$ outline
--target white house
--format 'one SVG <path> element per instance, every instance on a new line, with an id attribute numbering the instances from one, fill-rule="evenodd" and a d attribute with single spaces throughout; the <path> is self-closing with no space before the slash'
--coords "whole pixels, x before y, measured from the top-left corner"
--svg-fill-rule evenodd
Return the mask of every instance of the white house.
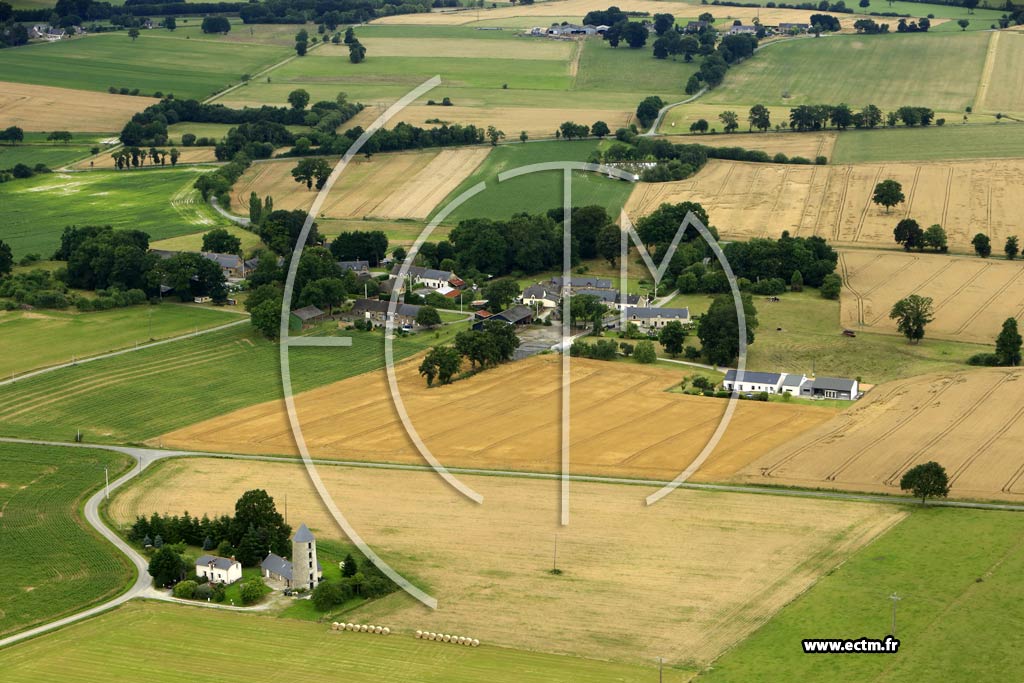
<path id="1" fill-rule="evenodd" d="M 856 400 L 860 396 L 858 380 L 854 379 L 823 377 L 817 377 L 805 381 L 800 388 L 800 396 L 810 398 L 816 398 L 850 400 Z"/>
<path id="2" fill-rule="evenodd" d="M 270 552 L 261 563 L 261 572 L 265 578 L 280 582 L 289 588 L 299 588 L 311 590 L 323 579 L 322 568 L 318 560 L 315 539 L 306 525 L 302 524 L 292 538 L 292 560 L 290 561 Z"/>
<path id="3" fill-rule="evenodd" d="M 749 371 L 744 370 L 741 378 L 737 380 L 737 371 L 729 369 L 723 380 L 723 388 L 728 391 L 737 391 L 741 393 L 758 393 L 765 392 L 771 394 L 780 393 L 781 386 L 786 376 L 784 373 L 773 373 Z"/>
<path id="4" fill-rule="evenodd" d="M 201 556 L 196 560 L 195 573 L 197 577 L 206 577 L 210 583 L 232 584 L 242 578 L 242 565 L 233 558 L 226 558 L 207 554 Z"/>
<path id="5" fill-rule="evenodd" d="M 578 288 L 573 293 L 574 296 L 580 296 L 587 295 L 597 297 L 604 305 L 620 310 L 636 307 L 645 307 L 649 304 L 646 298 L 636 294 L 627 294 L 625 303 L 621 299 L 620 292 L 616 290 L 587 288 Z"/>
<path id="6" fill-rule="evenodd" d="M 670 322 L 677 321 L 685 325 L 691 322 L 691 319 L 688 308 L 631 307 L 627 307 L 626 311 L 627 321 L 637 324 L 640 329 L 648 331 L 660 329 Z"/>
<path id="7" fill-rule="evenodd" d="M 560 300 L 559 290 L 540 284 L 527 287 L 522 293 L 520 297 L 520 302 L 526 305 L 531 306 L 539 305 L 543 308 L 556 308 Z"/>
<path id="8" fill-rule="evenodd" d="M 439 289 L 450 286 L 456 288 L 466 284 L 451 271 L 447 271 L 417 266 L 411 266 L 407 272 L 407 276 L 412 279 L 414 285 L 425 287 L 432 289 Z M 401 270 L 401 266 L 395 266 L 392 270 L 392 275 L 397 276 Z"/>
<path id="9" fill-rule="evenodd" d="M 807 378 L 804 374 L 744 371 L 741 379 L 737 381 L 737 370 L 729 369 L 723 380 L 723 388 L 728 391 L 736 390 L 741 393 L 749 393 L 788 394 L 808 398 L 820 398 L 850 400 L 856 400 L 859 396 L 859 382 L 853 379 L 821 377 L 817 378 Z"/>

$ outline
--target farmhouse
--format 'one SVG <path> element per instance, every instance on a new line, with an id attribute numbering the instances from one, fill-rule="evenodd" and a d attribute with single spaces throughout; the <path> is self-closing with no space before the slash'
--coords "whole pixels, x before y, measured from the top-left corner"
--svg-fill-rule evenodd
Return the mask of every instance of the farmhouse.
<path id="1" fill-rule="evenodd" d="M 745 34 L 756 34 L 757 30 L 757 27 L 752 25 L 735 25 L 729 28 L 728 35 Z"/>
<path id="2" fill-rule="evenodd" d="M 554 308 L 558 305 L 560 298 L 558 290 L 542 284 L 537 284 L 526 288 L 522 293 L 520 297 L 520 302 L 525 305 L 534 306 L 538 305 L 544 308 Z"/>
<path id="3" fill-rule="evenodd" d="M 613 285 L 611 279 L 591 277 L 571 277 L 565 282 L 562 277 L 553 277 L 550 281 L 551 285 L 558 288 L 574 290 L 582 288 L 597 289 L 612 289 Z"/>
<path id="4" fill-rule="evenodd" d="M 414 284 L 433 289 L 438 289 L 449 286 L 454 287 L 460 287 L 466 283 L 451 271 L 447 271 L 416 266 L 411 266 L 407 272 L 407 276 L 412 280 Z M 392 276 L 398 276 L 401 270 L 401 266 L 396 265 L 392 270 Z"/>
<path id="5" fill-rule="evenodd" d="M 318 561 L 315 538 L 304 522 L 292 537 L 292 561 L 287 560 L 273 553 L 269 553 L 261 563 L 261 570 L 265 578 L 284 583 L 287 588 L 299 588 L 311 590 L 322 580 L 322 567 Z"/>
<path id="6" fill-rule="evenodd" d="M 244 278 L 246 268 L 244 260 L 239 256 L 232 254 L 226 254 L 210 252 L 199 252 L 203 257 L 218 264 L 226 278 Z"/>
<path id="7" fill-rule="evenodd" d="M 229 585 L 242 578 L 242 564 L 233 558 L 226 558 L 208 554 L 204 554 L 197 559 L 195 565 L 195 576 L 200 577 L 205 577 L 212 583 L 218 583 Z"/>
<path id="8" fill-rule="evenodd" d="M 687 325 L 691 320 L 688 308 L 629 307 L 626 310 L 627 321 L 637 324 L 640 329 L 648 331 L 658 329 L 673 321 L 677 321 Z"/>
<path id="9" fill-rule="evenodd" d="M 804 33 L 808 31 L 811 25 L 804 23 L 796 23 L 780 22 L 778 26 L 778 32 L 788 34 Z"/>
<path id="10" fill-rule="evenodd" d="M 343 272 L 352 271 L 358 274 L 361 273 L 365 273 L 369 271 L 369 262 L 364 260 L 356 260 L 354 261 L 340 261 L 336 263 Z"/>
<path id="11" fill-rule="evenodd" d="M 627 294 L 625 303 L 621 299 L 621 295 L 619 291 L 615 290 L 588 288 L 581 288 L 574 291 L 573 296 L 580 296 L 587 295 L 596 297 L 604 304 L 615 308 L 621 310 L 632 307 L 645 307 L 649 304 L 647 298 L 636 294 Z"/>
<path id="12" fill-rule="evenodd" d="M 709 23 L 706 21 L 700 20 L 688 22 L 684 30 L 685 33 L 697 33 L 701 31 L 705 30 L 709 27 Z"/>
<path id="13" fill-rule="evenodd" d="M 298 319 L 302 327 L 306 328 L 322 321 L 327 317 L 325 312 L 315 306 L 311 305 L 291 311 L 291 315 Z"/>
<path id="14" fill-rule="evenodd" d="M 859 381 L 854 379 L 823 377 L 809 379 L 800 386 L 800 397 L 853 400 L 859 398 Z"/>
<path id="15" fill-rule="evenodd" d="M 482 330 L 486 321 L 500 321 L 517 326 L 531 324 L 533 320 L 533 310 L 528 306 L 520 304 L 511 307 L 497 314 L 481 316 L 479 311 L 474 317 L 474 321 L 471 327 L 475 330 Z"/>
<path id="16" fill-rule="evenodd" d="M 356 300 L 352 308 L 345 317 L 352 319 L 368 319 L 379 325 L 384 325 L 387 321 L 389 302 L 373 299 L 360 298 Z M 412 304 L 396 303 L 393 321 L 395 326 L 406 327 L 413 327 L 420 307 Z"/>
<path id="17" fill-rule="evenodd" d="M 562 25 L 553 25 L 547 30 L 547 34 L 553 36 L 584 35 L 596 35 L 598 32 L 598 27 L 593 25 L 587 25 L 581 26 L 573 24 L 564 24 Z"/>
<path id="18" fill-rule="evenodd" d="M 798 378 L 797 388 L 804 378 L 802 375 L 788 375 L 784 373 L 775 373 L 748 371 L 743 371 L 741 378 L 737 380 L 738 370 L 729 370 L 723 380 L 723 388 L 728 391 L 736 391 L 742 393 L 754 392 L 759 393 L 764 392 L 770 394 L 779 394 L 784 381 L 790 378 Z"/>

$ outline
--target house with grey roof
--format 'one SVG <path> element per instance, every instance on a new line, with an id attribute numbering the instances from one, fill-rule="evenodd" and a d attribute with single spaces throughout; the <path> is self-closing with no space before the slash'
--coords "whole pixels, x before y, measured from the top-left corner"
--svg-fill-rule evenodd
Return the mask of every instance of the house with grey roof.
<path id="1" fill-rule="evenodd" d="M 800 396 L 808 398 L 855 400 L 860 396 L 859 381 L 855 379 L 824 377 L 816 377 L 803 383 L 800 389 Z"/>
<path id="2" fill-rule="evenodd" d="M 626 321 L 634 323 L 642 330 L 650 331 L 660 329 L 670 322 L 677 321 L 685 325 L 692 322 L 688 308 L 646 307 L 640 305 L 626 308 Z"/>
<path id="3" fill-rule="evenodd" d="M 561 298 L 558 289 L 548 285 L 540 284 L 528 286 L 519 297 L 520 303 L 530 306 L 539 306 L 543 308 L 556 308 Z"/>
<path id="4" fill-rule="evenodd" d="M 203 257 L 218 264 L 226 278 L 245 278 L 245 263 L 243 259 L 237 255 L 211 252 L 199 252 Z"/>
<path id="5" fill-rule="evenodd" d="M 288 588 L 299 588 L 311 590 L 322 580 L 322 567 L 318 561 L 315 538 L 306 525 L 302 524 L 292 538 L 292 559 L 288 560 L 274 553 L 269 553 L 260 565 L 263 577 L 283 584 Z"/>
<path id="6" fill-rule="evenodd" d="M 757 30 L 757 27 L 753 25 L 734 25 L 729 28 L 728 33 L 729 35 L 746 34 L 756 34 Z"/>
<path id="7" fill-rule="evenodd" d="M 378 326 L 386 324 L 388 318 L 390 302 L 374 299 L 360 298 L 355 301 L 352 308 L 342 317 L 347 320 L 368 319 Z M 421 306 L 398 302 L 395 306 L 393 322 L 396 327 L 414 327 L 416 323 L 416 317 L 420 310 Z"/>
<path id="8" fill-rule="evenodd" d="M 612 289 L 581 288 L 573 291 L 573 296 L 580 296 L 585 295 L 597 297 L 602 303 L 610 307 L 620 310 L 624 308 L 637 307 L 647 307 L 648 301 L 646 298 L 636 294 L 627 294 L 625 302 L 623 302 L 619 291 Z"/>
<path id="9" fill-rule="evenodd" d="M 226 558 L 209 554 L 204 554 L 196 559 L 195 566 L 195 575 L 200 578 L 205 577 L 211 583 L 218 583 L 229 585 L 242 578 L 242 566 L 234 557 Z"/>
<path id="10" fill-rule="evenodd" d="M 356 260 L 352 261 L 339 261 L 337 264 L 343 272 L 352 271 L 356 273 L 363 273 L 369 271 L 369 262 L 365 260 Z"/>
<path id="11" fill-rule="evenodd" d="M 453 287 L 459 287 L 465 284 L 457 275 L 450 271 L 436 269 L 417 266 L 411 266 L 406 273 L 407 277 L 411 279 L 414 285 L 422 286 L 432 289 L 439 289 L 450 286 Z M 396 265 L 392 268 L 391 275 L 397 277 L 401 271 L 401 265 Z"/>
<path id="12" fill-rule="evenodd" d="M 574 276 L 565 281 L 562 277 L 553 277 L 549 283 L 553 286 L 562 289 L 567 289 L 574 290 L 583 288 L 596 289 L 612 289 L 613 285 L 611 279 L 588 276 Z"/>

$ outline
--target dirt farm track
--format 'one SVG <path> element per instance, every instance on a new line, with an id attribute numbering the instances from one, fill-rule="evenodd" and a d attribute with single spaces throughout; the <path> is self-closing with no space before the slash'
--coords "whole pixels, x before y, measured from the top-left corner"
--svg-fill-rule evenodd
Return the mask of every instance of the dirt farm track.
<path id="1" fill-rule="evenodd" d="M 953 374 L 926 375 L 879 386 L 852 408 L 840 413 L 835 419 L 804 434 L 752 463 L 738 478 L 747 482 L 898 493 L 900 477 L 908 468 L 931 459 L 942 464 L 950 475 L 952 497 L 1024 501 L 1024 458 L 1020 446 L 1019 431 L 1024 425 L 1024 371 L 992 368 Z"/>
<path id="2" fill-rule="evenodd" d="M 446 465 L 556 472 L 560 465 L 560 359 L 555 356 L 537 356 L 499 367 L 445 387 L 426 389 L 414 359 L 397 367 L 398 380 L 410 418 L 431 451 Z M 571 461 L 573 473 L 672 479 L 694 459 L 715 430 L 727 402 L 666 392 L 685 376 L 679 369 L 572 359 Z M 328 458 L 423 463 L 396 416 L 383 370 L 298 395 L 297 409 L 306 442 L 314 455 Z M 720 481 L 774 447 L 831 418 L 836 412 L 823 407 L 742 401 L 721 444 L 695 478 Z M 270 402 L 246 408 L 165 434 L 153 443 L 198 450 L 266 454 L 295 453 L 294 440 L 281 402 Z"/>
<path id="3" fill-rule="evenodd" d="M 838 272 L 843 276 L 844 288 L 841 298 L 841 321 L 845 328 L 898 333 L 888 314 L 894 302 L 913 293 L 932 298 L 935 318 L 927 329 L 927 337 L 991 343 L 1007 317 L 1024 318 L 1024 264 L 995 258 L 955 257 L 947 255 L 906 253 L 895 251 L 848 250 L 841 252 Z"/>
<path id="4" fill-rule="evenodd" d="M 1002 245 L 1007 237 L 1019 230 L 1019 211 L 1016 199 L 1024 194 L 1024 159 L 953 162 L 898 162 L 820 166 L 750 163 L 713 160 L 691 179 L 665 183 L 640 183 L 629 198 L 627 212 L 643 216 L 665 202 L 699 201 L 707 210 L 713 224 L 725 239 L 748 239 L 754 237 L 778 237 L 785 229 L 795 236 L 818 235 L 838 244 L 893 246 L 892 229 L 901 218 L 912 217 L 925 227 L 938 223 L 946 229 L 951 251 L 971 252 L 970 239 L 979 231 L 989 235 L 994 245 Z M 900 181 L 907 201 L 888 212 L 871 202 L 874 186 L 884 178 Z"/>

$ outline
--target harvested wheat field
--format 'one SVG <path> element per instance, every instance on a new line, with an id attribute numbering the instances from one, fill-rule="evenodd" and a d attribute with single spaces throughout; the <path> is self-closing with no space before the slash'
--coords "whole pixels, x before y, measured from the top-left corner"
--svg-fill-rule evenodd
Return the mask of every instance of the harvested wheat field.
<path id="1" fill-rule="evenodd" d="M 818 156 L 830 157 L 837 134 L 828 132 L 816 133 L 774 133 L 732 134 L 676 135 L 671 135 L 671 129 L 662 128 L 662 133 L 667 133 L 666 138 L 674 144 L 698 144 L 716 147 L 740 147 L 750 150 L 762 150 L 771 155 L 782 153 L 789 157 L 801 156 L 812 161 Z"/>
<path id="2" fill-rule="evenodd" d="M 389 127 L 401 122 L 420 127 L 432 127 L 439 124 L 427 122 L 438 118 L 447 123 L 471 124 L 484 128 L 493 125 L 506 133 L 508 139 L 517 140 L 520 132 L 525 130 L 530 137 L 551 137 L 560 124 L 568 120 L 581 121 L 605 121 L 612 130 L 627 125 L 633 113 L 628 110 L 577 108 L 568 100 L 565 108 L 548 108 L 509 106 L 500 107 L 486 106 L 478 100 L 468 98 L 460 100 L 458 105 L 447 107 L 419 104 L 406 107 L 389 122 Z M 368 107 L 344 125 L 345 130 L 357 126 L 367 127 L 380 115 L 381 110 L 375 107 Z M 388 99 L 382 99 L 374 104 L 392 104 Z"/>
<path id="3" fill-rule="evenodd" d="M 489 644 L 623 661 L 647 661 L 662 655 L 673 663 L 706 663 L 761 625 L 776 611 L 859 548 L 904 516 L 895 506 L 678 490 L 654 506 L 644 507 L 643 498 L 653 490 L 646 487 L 588 483 L 572 483 L 569 526 L 558 526 L 558 482 L 505 477 L 467 477 L 466 482 L 484 496 L 483 505 L 472 504 L 431 473 L 322 466 L 319 474 L 355 529 L 391 564 L 431 588 L 440 605 L 432 612 L 403 594 L 392 595 L 359 611 L 358 619 L 408 631 L 423 629 L 473 635 Z M 110 510 L 114 520 L 123 524 L 154 511 L 214 515 L 230 513 L 238 496 L 247 489 L 264 488 L 280 503 L 287 496 L 289 521 L 307 523 L 320 539 L 342 537 L 325 512 L 300 465 L 190 458 L 166 462 L 113 498 Z M 549 575 L 556 532 L 561 576 Z"/>
<path id="4" fill-rule="evenodd" d="M 373 27 L 369 26 L 359 38 L 371 54 L 381 57 L 475 58 L 479 58 L 492 51 L 504 59 L 529 60 L 569 60 L 572 55 L 574 43 L 570 41 L 528 41 L 503 41 L 499 50 L 490 42 L 482 44 L 468 35 L 462 41 L 443 38 L 421 38 L 415 37 L 387 38 L 375 37 Z M 318 48 L 317 55 L 348 58 L 348 45 L 335 45 L 329 43 Z"/>
<path id="5" fill-rule="evenodd" d="M 1024 33 L 996 31 L 991 34 L 986 64 L 979 84 L 976 102 L 980 103 L 975 109 L 989 112 L 1018 113 L 1024 112 Z"/>
<path id="6" fill-rule="evenodd" d="M 18 126 L 28 131 L 44 131 L 63 130 L 96 132 L 119 131 L 132 116 L 157 100 L 149 98 L 127 96 L 55 87 L 8 82 L 0 82 L 0 120 L 4 126 Z"/>
<path id="7" fill-rule="evenodd" d="M 360 157 L 353 158 L 323 205 L 320 215 L 332 218 L 425 219 L 438 203 L 474 171 L 491 150 L 487 146 L 436 151 L 379 154 L 367 159 Z M 295 182 L 291 174 L 294 160 L 253 164 L 234 186 L 233 204 L 244 207 L 252 190 L 261 196 L 269 194 L 274 197 L 275 208 L 308 210 L 317 192 Z"/>
<path id="8" fill-rule="evenodd" d="M 608 4 L 593 0 L 559 0 L 523 6 L 502 7 L 493 9 L 449 11 L 395 15 L 374 20 L 373 24 L 458 25 L 482 21 L 493 24 L 495 20 L 523 17 L 537 17 L 537 25 L 546 25 L 544 17 L 582 17 L 592 10 L 605 10 Z M 807 22 L 808 11 L 771 8 L 716 7 L 716 21 L 740 19 L 749 24 L 756 15 L 762 24 L 773 25 L 783 22 Z M 666 11 L 666 4 L 657 0 L 631 0 L 627 11 L 653 14 Z M 672 2 L 669 7 L 677 17 L 695 17 L 703 11 L 701 5 Z M 843 24 L 850 24 L 861 16 L 839 14 Z"/>
<path id="9" fill-rule="evenodd" d="M 952 251 L 972 251 L 970 240 L 978 232 L 985 232 L 998 245 L 1019 229 L 1017 208 L 1014 199 L 1024 193 L 1024 159 L 955 162 L 904 162 L 819 166 L 763 164 L 713 160 L 691 179 L 666 183 L 638 183 L 626 207 L 637 216 L 648 213 L 664 202 L 695 201 L 702 203 L 722 236 L 728 239 L 777 236 L 786 229 L 794 236 L 818 235 L 837 243 L 893 246 L 892 229 L 901 218 L 912 217 L 924 227 L 938 222 L 946 229 Z M 901 182 L 906 201 L 889 212 L 871 202 L 874 186 L 885 178 Z"/>
<path id="10" fill-rule="evenodd" d="M 403 363 L 396 372 L 411 420 L 430 449 L 445 465 L 557 472 L 560 460 L 560 357 L 542 355 L 501 366 L 448 386 L 428 389 L 417 373 L 418 361 Z M 693 460 L 713 433 L 727 402 L 664 391 L 682 379 L 678 370 L 629 364 L 572 359 L 571 463 L 576 473 L 672 479 Z M 297 396 L 298 413 L 306 442 L 314 455 L 329 458 L 422 463 L 422 458 L 408 440 L 391 403 L 383 370 L 337 383 Z M 739 405 L 727 435 L 696 477 L 707 481 L 726 478 L 772 448 L 833 417 L 833 409 L 775 403 L 744 402 Z M 282 403 L 272 401 L 208 420 L 162 436 L 159 440 L 166 447 L 232 452 L 281 454 L 297 452 Z"/>
<path id="11" fill-rule="evenodd" d="M 1024 372 L 1017 369 L 984 369 L 963 373 L 927 375 L 882 385 L 833 420 L 772 451 L 747 467 L 738 478 L 750 482 L 898 493 L 900 476 L 911 466 L 933 459 L 946 467 L 952 485 L 951 496 L 961 498 L 1024 500 L 1024 460 L 1017 432 L 1024 424 Z"/>
<path id="12" fill-rule="evenodd" d="M 1007 317 L 1024 318 L 1024 264 L 1011 261 L 932 254 L 919 254 L 851 250 L 841 252 L 839 268 L 845 284 L 841 298 L 841 319 L 844 327 L 899 334 L 888 314 L 894 302 L 913 293 L 933 298 L 934 317 L 927 329 L 927 337 L 986 343 L 992 343 Z"/>

